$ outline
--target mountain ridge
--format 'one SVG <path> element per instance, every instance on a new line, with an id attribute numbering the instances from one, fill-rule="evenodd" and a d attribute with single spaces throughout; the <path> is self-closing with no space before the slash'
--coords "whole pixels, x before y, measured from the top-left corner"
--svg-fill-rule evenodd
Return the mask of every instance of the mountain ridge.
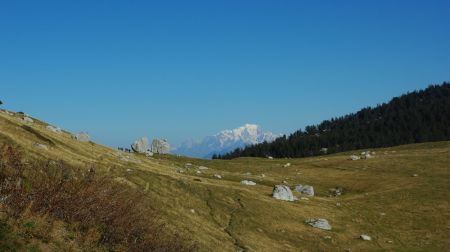
<path id="1" fill-rule="evenodd" d="M 186 141 L 172 151 L 173 153 L 188 156 L 202 158 L 210 158 L 215 154 L 223 154 L 232 150 L 254 144 L 266 142 L 271 142 L 281 135 L 270 132 L 264 132 L 259 125 L 247 123 L 242 126 L 232 129 L 225 129 L 211 136 L 207 136 L 200 140 L 190 140 Z"/>

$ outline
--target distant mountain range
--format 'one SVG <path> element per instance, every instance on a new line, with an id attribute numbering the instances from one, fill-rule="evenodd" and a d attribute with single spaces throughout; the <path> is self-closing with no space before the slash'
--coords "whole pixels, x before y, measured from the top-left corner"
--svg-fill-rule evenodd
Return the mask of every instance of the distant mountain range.
<path id="1" fill-rule="evenodd" d="M 223 154 L 231 151 L 237 148 L 242 148 L 246 146 L 266 142 L 271 142 L 281 136 L 268 132 L 263 132 L 259 126 L 255 124 L 246 124 L 233 130 L 224 130 L 212 136 L 208 136 L 200 140 L 192 140 L 182 143 L 179 147 L 174 149 L 172 153 L 193 157 L 204 158 L 210 158 L 215 154 Z"/>

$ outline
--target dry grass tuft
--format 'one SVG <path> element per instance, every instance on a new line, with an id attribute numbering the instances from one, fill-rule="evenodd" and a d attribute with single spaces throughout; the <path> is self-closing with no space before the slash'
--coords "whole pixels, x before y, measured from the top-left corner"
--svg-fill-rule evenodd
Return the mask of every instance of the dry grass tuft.
<path id="1" fill-rule="evenodd" d="M 191 251 L 196 248 L 183 239 L 179 233 L 168 232 L 165 224 L 158 216 L 157 211 L 146 205 L 142 199 L 143 195 L 113 181 L 109 179 L 100 177 L 93 172 L 84 173 L 61 162 L 52 161 L 45 163 L 35 162 L 31 164 L 25 162 L 21 154 L 17 149 L 5 145 L 0 150 L 0 201 L 5 207 L 9 216 L 16 219 L 25 214 L 44 216 L 70 224 L 76 231 L 82 234 L 84 247 L 98 247 L 114 251 Z"/>

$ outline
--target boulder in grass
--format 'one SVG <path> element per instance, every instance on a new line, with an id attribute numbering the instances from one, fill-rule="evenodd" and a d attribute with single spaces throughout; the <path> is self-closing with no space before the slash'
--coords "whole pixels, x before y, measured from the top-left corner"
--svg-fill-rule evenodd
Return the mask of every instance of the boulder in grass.
<path id="1" fill-rule="evenodd" d="M 361 239 L 365 241 L 371 241 L 372 240 L 370 236 L 364 234 L 360 236 L 360 240 Z"/>
<path id="2" fill-rule="evenodd" d="M 291 190 L 288 186 L 284 185 L 275 185 L 273 189 L 272 196 L 274 198 L 279 200 L 288 201 L 294 201 L 295 199 L 295 198 Z"/>
<path id="3" fill-rule="evenodd" d="M 302 184 L 295 186 L 295 191 L 299 192 L 303 194 L 305 194 L 309 196 L 314 196 L 314 190 L 313 186 L 307 185 L 300 185 Z"/>
<path id="4" fill-rule="evenodd" d="M 322 219 L 321 218 L 317 219 L 308 219 L 304 222 L 307 224 L 313 227 L 318 228 L 324 230 L 331 230 L 332 228 L 328 221 L 326 219 Z"/>
<path id="5" fill-rule="evenodd" d="M 81 132 L 75 135 L 74 136 L 75 139 L 81 142 L 88 142 L 90 141 L 90 137 L 88 133 L 84 132 Z"/>
<path id="6" fill-rule="evenodd" d="M 151 150 L 153 153 L 162 154 L 169 154 L 170 152 L 170 146 L 169 142 L 165 139 L 154 139 L 152 143 Z"/>
<path id="7" fill-rule="evenodd" d="M 149 153 L 149 149 L 150 149 L 149 143 L 147 137 L 143 137 L 138 139 L 131 145 L 131 147 L 134 152 L 146 154 L 147 153 Z"/>
<path id="8" fill-rule="evenodd" d="M 252 181 L 247 180 L 243 180 L 242 182 L 241 180 L 241 184 L 252 186 L 256 185 L 256 183 Z"/>
<path id="9" fill-rule="evenodd" d="M 47 125 L 46 128 L 48 130 L 55 133 L 61 133 L 62 131 L 59 127 L 55 127 L 51 125 Z"/>
<path id="10" fill-rule="evenodd" d="M 24 122 L 27 123 L 33 123 L 34 121 L 34 120 L 27 116 L 24 116 L 23 119 Z"/>

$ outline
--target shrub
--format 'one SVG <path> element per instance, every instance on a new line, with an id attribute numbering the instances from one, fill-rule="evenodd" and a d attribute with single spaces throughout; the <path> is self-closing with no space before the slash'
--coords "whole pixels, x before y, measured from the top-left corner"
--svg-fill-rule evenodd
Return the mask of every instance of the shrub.
<path id="1" fill-rule="evenodd" d="M 179 233 L 169 232 L 165 224 L 156 211 L 146 204 L 152 200 L 143 200 L 143 197 L 148 197 L 123 185 L 116 183 L 111 179 L 99 176 L 91 172 L 83 172 L 62 162 L 54 162 L 56 161 L 25 163 L 21 153 L 11 146 L 3 146 L 0 150 L 0 199 L 7 208 L 9 215 L 16 219 L 25 212 L 42 216 L 48 216 L 56 220 L 60 220 L 72 225 L 78 232 L 85 234 L 85 242 L 90 246 L 99 246 L 108 250 L 147 251 L 191 251 L 196 248 L 189 242 L 185 241 Z M 97 232 L 97 236 L 91 235 Z"/>

